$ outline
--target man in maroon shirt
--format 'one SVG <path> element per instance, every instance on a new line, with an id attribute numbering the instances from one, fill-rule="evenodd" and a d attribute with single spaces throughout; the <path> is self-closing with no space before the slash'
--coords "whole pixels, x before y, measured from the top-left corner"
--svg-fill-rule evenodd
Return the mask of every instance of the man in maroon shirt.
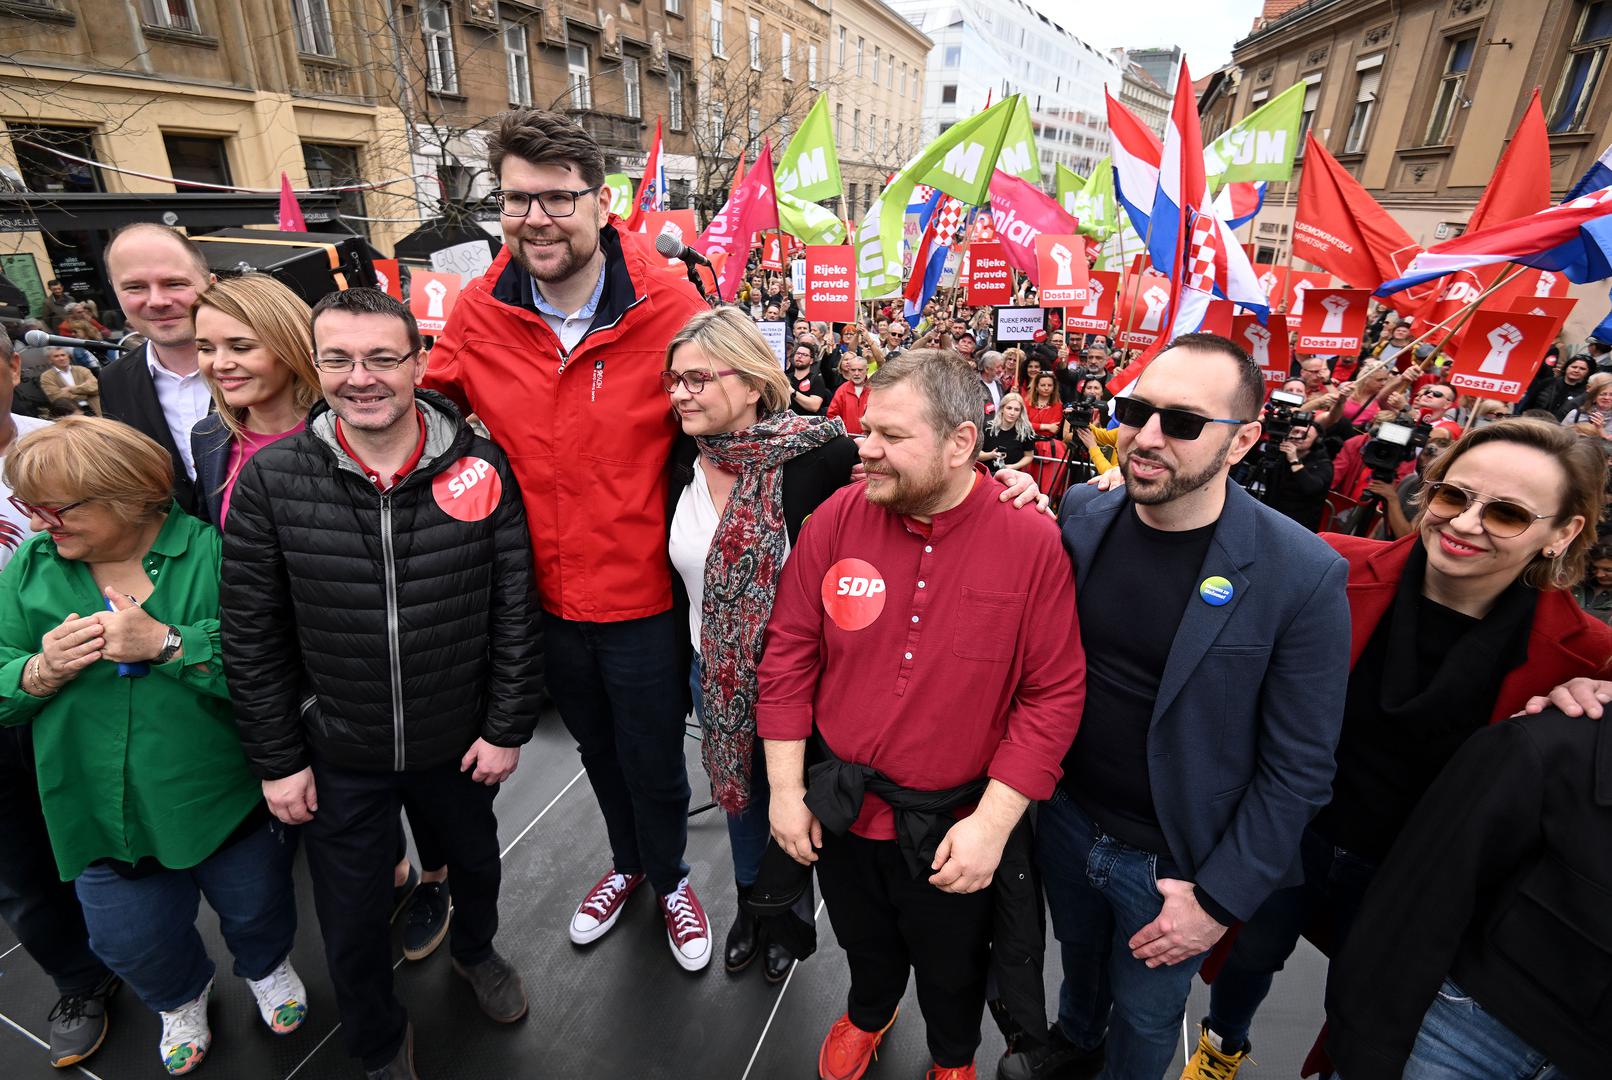
<path id="1" fill-rule="evenodd" d="M 991 942 L 993 874 L 1029 801 L 1050 796 L 1083 707 L 1085 667 L 1075 612 L 1071 564 L 1048 520 L 1001 504 L 976 463 L 982 421 L 978 373 L 956 353 L 920 349 L 888 362 L 871 378 L 861 453 L 868 484 L 840 490 L 813 514 L 783 572 L 760 666 L 758 733 L 765 741 L 773 838 L 797 862 L 815 863 L 832 924 L 852 970 L 847 1012 L 832 1026 L 819 1054 L 819 1074 L 827 1080 L 860 1078 L 894 1016 L 912 968 L 938 1078 L 973 1078 Z M 815 734 L 814 757 L 861 766 L 868 790 L 843 836 L 823 827 L 805 788 L 807 743 Z M 933 857 L 911 862 L 903 811 L 872 792 L 877 787 L 905 804 L 913 793 L 948 804 Z M 974 555 L 987 546 L 1016 552 L 1010 568 Z M 932 794 L 961 787 L 954 802 Z"/>

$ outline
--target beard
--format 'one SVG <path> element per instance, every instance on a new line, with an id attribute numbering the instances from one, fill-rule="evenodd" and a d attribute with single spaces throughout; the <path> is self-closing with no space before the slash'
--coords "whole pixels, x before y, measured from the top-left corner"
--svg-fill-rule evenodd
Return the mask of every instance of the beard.
<path id="1" fill-rule="evenodd" d="M 1131 450 L 1122 460 L 1121 469 L 1132 501 L 1140 505 L 1159 505 L 1171 502 L 1208 484 L 1224 466 L 1229 457 L 1231 440 L 1227 439 L 1212 463 L 1195 473 L 1181 474 L 1167 462 L 1144 451 Z M 1165 470 L 1165 475 L 1157 479 L 1138 480 L 1131 467 L 1131 462 L 1138 459 L 1146 461 Z"/>
<path id="2" fill-rule="evenodd" d="M 881 488 L 876 493 L 870 481 L 865 495 L 869 502 L 894 514 L 906 516 L 926 515 L 944 500 L 946 479 L 944 467 L 937 460 L 923 473 L 898 473 L 869 470 L 870 477 L 877 476 L 881 481 Z"/>
<path id="3" fill-rule="evenodd" d="M 573 276 L 590 261 L 597 250 L 597 238 L 592 249 L 585 252 L 578 249 L 579 238 L 562 233 L 556 236 L 540 234 L 528 234 L 523 232 L 519 238 L 519 243 L 509 245 L 512 257 L 518 265 L 535 279 L 542 282 L 555 282 L 567 280 Z M 559 244 L 549 248 L 549 260 L 540 266 L 527 258 L 525 242 L 530 240 L 559 240 Z"/>

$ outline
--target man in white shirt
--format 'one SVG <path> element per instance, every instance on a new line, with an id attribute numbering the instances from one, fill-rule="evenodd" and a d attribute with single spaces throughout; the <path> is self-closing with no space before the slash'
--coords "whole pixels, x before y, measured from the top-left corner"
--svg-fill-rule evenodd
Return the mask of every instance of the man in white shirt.
<path id="1" fill-rule="evenodd" d="M 195 468 L 190 445 L 190 430 L 211 409 L 212 399 L 199 371 L 191 309 L 197 296 L 214 280 L 197 245 L 177 230 L 154 223 L 135 223 L 116 232 L 107 248 L 104 261 L 118 301 L 131 328 L 145 337 L 147 343 L 103 369 L 101 380 L 103 414 L 126 423 L 157 441 L 172 456 L 175 466 L 175 498 L 188 513 L 196 508 Z"/>
<path id="2" fill-rule="evenodd" d="M 0 861 L 0 917 L 57 987 L 59 999 L 49 1013 L 51 1065 L 63 1069 L 84 1060 L 103 1043 L 108 1027 L 107 1002 L 120 984 L 90 950 L 87 933 L 73 884 L 60 881 L 39 804 L 28 725 L 0 728 Z M 11 413 L 13 393 L 20 378 L 20 362 L 7 335 L 0 330 L 0 463 L 18 440 L 50 422 Z M 32 534 L 28 515 L 10 503 L 11 492 L 0 469 L 0 568 Z"/>

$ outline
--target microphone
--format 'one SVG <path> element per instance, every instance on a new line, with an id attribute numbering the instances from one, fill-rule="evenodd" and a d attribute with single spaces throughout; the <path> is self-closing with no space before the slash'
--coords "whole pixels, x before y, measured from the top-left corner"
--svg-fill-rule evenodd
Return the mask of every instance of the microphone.
<path id="1" fill-rule="evenodd" d="M 712 268 L 708 259 L 696 250 L 683 244 L 678 238 L 667 232 L 657 235 L 654 245 L 659 253 L 669 259 L 679 259 L 692 268 L 695 264 Z"/>
<path id="2" fill-rule="evenodd" d="M 111 352 L 118 352 L 123 350 L 118 343 L 66 337 L 49 334 L 41 330 L 30 330 L 25 333 L 23 341 L 26 346 L 38 348 L 51 347 L 78 348 Z"/>

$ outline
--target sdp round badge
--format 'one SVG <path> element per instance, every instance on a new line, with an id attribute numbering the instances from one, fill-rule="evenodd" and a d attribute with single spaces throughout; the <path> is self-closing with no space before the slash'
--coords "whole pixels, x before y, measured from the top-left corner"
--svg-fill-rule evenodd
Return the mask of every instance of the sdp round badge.
<path id="1" fill-rule="evenodd" d="M 1227 603 L 1232 599 L 1234 592 L 1231 582 L 1223 576 L 1211 576 L 1201 583 L 1198 590 L 1203 601 L 1212 606 L 1221 606 Z"/>
<path id="2" fill-rule="evenodd" d="M 490 516 L 496 508 L 502 496 L 501 479 L 492 464 L 479 457 L 466 456 L 459 459 L 432 480 L 432 493 L 439 507 L 451 517 L 467 522 L 481 521 Z"/>
<path id="3" fill-rule="evenodd" d="M 849 558 L 840 560 L 829 568 L 822 582 L 821 593 L 825 611 L 839 628 L 846 631 L 857 631 L 871 625 L 881 615 L 886 599 L 885 583 L 880 572 L 871 564 L 863 560 Z"/>

